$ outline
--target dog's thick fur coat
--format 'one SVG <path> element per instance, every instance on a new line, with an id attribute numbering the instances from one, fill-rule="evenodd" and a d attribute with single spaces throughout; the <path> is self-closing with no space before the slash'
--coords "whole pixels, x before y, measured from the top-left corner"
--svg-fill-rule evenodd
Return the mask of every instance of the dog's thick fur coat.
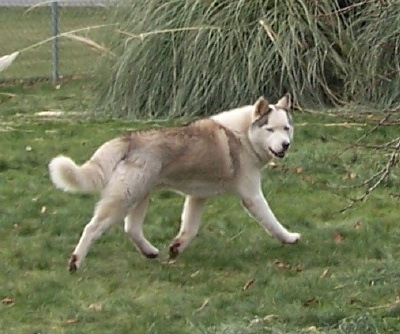
<path id="1" fill-rule="evenodd" d="M 170 256 L 174 257 L 183 251 L 198 232 L 201 214 L 207 198 L 223 193 L 229 192 L 238 195 L 247 211 L 265 228 L 268 233 L 285 243 L 296 243 L 301 236 L 297 233 L 290 233 L 278 222 L 264 198 L 261 188 L 261 170 L 268 161 L 275 156 L 282 158 L 289 147 L 293 133 L 293 129 L 288 111 L 290 107 L 290 96 L 287 94 L 274 105 L 269 105 L 265 98 L 260 98 L 255 104 L 224 112 L 209 118 L 196 121 L 186 126 L 154 130 L 133 132 L 105 143 L 94 154 L 88 161 L 81 166 L 76 165 L 70 158 L 63 156 L 55 157 L 49 165 L 51 179 L 55 186 L 67 192 L 79 192 L 88 193 L 102 191 L 102 197 L 95 209 L 94 216 L 85 228 L 78 244 L 73 253 L 68 267 L 73 271 L 80 267 L 92 243 L 102 235 L 108 228 L 125 219 L 125 230 L 139 250 L 147 257 L 156 257 L 159 252 L 143 235 L 142 226 L 151 191 L 158 187 L 165 187 L 187 194 L 182 214 L 180 231 L 169 247 Z"/>

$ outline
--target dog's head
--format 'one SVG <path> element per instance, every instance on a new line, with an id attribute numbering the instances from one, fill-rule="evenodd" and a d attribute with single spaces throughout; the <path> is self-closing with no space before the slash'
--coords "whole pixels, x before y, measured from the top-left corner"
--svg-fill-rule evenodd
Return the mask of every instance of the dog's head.
<path id="1" fill-rule="evenodd" d="M 254 109 L 252 117 L 252 123 L 249 129 L 249 138 L 254 150 L 262 160 L 268 160 L 273 157 L 283 158 L 290 146 L 293 135 L 293 127 L 289 110 L 291 106 L 290 94 L 286 94 L 274 105 L 268 103 L 268 101 L 263 97 L 259 98 L 254 105 Z"/>

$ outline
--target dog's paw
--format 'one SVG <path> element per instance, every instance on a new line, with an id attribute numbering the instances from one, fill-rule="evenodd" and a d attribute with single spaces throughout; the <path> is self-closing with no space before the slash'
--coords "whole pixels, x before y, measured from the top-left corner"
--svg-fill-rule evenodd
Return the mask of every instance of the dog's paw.
<path id="1" fill-rule="evenodd" d="M 142 253 L 142 255 L 149 259 L 151 259 L 156 258 L 159 254 L 159 249 L 155 247 L 149 243 L 144 244 L 146 245 L 141 245 L 141 247 L 140 247 L 137 245 L 136 245 L 138 250 Z"/>
<path id="2" fill-rule="evenodd" d="M 301 237 L 301 234 L 297 233 L 289 233 L 282 241 L 283 243 L 288 244 L 297 244 Z"/>
<path id="3" fill-rule="evenodd" d="M 71 258 L 69 262 L 68 268 L 71 273 L 72 273 L 76 272 L 78 268 L 77 261 L 78 259 L 76 254 L 72 254 Z"/>
<path id="4" fill-rule="evenodd" d="M 174 259 L 175 258 L 179 255 L 180 251 L 181 242 L 177 241 L 174 241 L 169 247 L 169 255 L 170 259 Z"/>
<path id="5" fill-rule="evenodd" d="M 159 255 L 159 251 L 157 250 L 155 251 L 143 253 L 144 256 L 149 259 L 153 259 L 157 257 Z"/>

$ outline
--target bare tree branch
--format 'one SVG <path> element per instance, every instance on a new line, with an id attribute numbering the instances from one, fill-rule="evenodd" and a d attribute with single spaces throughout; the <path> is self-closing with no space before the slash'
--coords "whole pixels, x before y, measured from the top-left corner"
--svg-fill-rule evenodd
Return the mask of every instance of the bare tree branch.
<path id="1" fill-rule="evenodd" d="M 370 193 L 372 193 L 390 174 L 394 166 L 396 166 L 399 161 L 398 153 L 400 149 L 400 137 L 398 137 L 393 141 L 391 141 L 396 143 L 392 150 L 392 152 L 385 166 L 371 177 L 363 182 L 360 186 L 368 184 L 374 180 L 376 181 L 364 192 L 364 194 L 356 198 L 351 199 L 351 203 L 347 206 L 339 211 L 340 214 L 351 208 L 356 203 L 364 201 Z"/>

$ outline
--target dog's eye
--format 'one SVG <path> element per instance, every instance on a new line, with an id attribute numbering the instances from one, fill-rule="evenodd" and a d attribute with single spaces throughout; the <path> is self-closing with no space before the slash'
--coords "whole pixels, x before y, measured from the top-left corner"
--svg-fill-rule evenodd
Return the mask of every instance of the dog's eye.
<path id="1" fill-rule="evenodd" d="M 290 127 L 286 126 L 284 127 L 284 131 L 289 131 L 290 129 Z"/>
<path id="2" fill-rule="evenodd" d="M 267 131 L 271 133 L 275 132 L 274 131 L 274 129 L 272 128 L 267 128 Z"/>

